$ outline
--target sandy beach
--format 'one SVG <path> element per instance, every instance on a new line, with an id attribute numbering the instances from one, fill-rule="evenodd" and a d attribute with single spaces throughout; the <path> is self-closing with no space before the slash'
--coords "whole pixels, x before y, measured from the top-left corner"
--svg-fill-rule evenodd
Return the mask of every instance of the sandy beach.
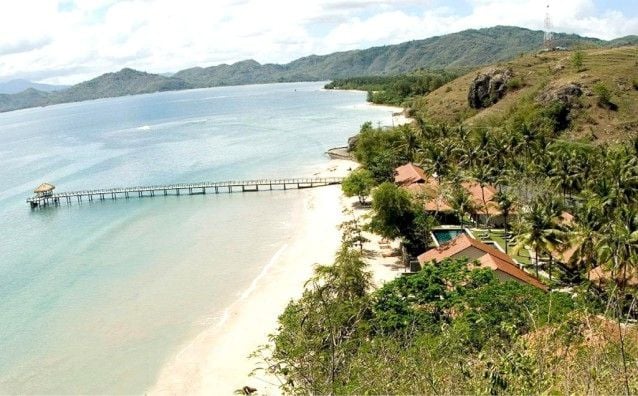
<path id="1" fill-rule="evenodd" d="M 406 112 L 404 108 L 397 106 L 395 106 L 376 104 L 368 102 L 368 106 L 374 106 L 375 108 L 387 110 L 388 112 L 392 112 L 392 126 L 398 126 L 411 123 L 413 120 L 406 116 Z"/>
<path id="2" fill-rule="evenodd" d="M 250 354 L 268 341 L 268 335 L 276 329 L 278 317 L 290 300 L 301 295 L 305 281 L 311 276 L 314 265 L 318 263 L 331 263 L 340 244 L 340 233 L 337 226 L 349 216 L 363 216 L 368 209 L 356 209 L 349 213 L 344 212 L 345 207 L 351 209 L 356 198 L 344 198 L 338 185 L 309 190 L 301 213 L 302 225 L 294 237 L 284 243 L 241 298 L 228 308 L 222 321 L 205 330 L 181 350 L 161 371 L 157 382 L 148 393 L 158 395 L 191 394 L 213 394 L 228 395 L 245 386 L 255 387 L 260 395 L 280 395 L 277 379 L 259 370 L 253 377 L 249 375 L 260 363 L 259 359 L 249 358 Z M 402 269 L 398 264 L 398 257 L 389 255 L 390 250 L 397 244 L 388 245 L 376 235 L 365 233 L 370 242 L 366 244 L 367 258 L 377 286 L 395 277 Z M 346 160 L 331 160 L 314 173 L 318 176 L 344 176 L 359 164 Z"/>

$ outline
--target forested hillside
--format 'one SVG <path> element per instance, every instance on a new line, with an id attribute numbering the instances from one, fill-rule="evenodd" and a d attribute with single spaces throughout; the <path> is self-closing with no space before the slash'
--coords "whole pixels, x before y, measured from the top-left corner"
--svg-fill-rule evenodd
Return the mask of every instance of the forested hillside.
<path id="1" fill-rule="evenodd" d="M 537 51 L 542 45 L 543 32 L 515 27 L 498 26 L 490 28 L 468 30 L 456 33 L 398 44 L 341 52 L 325 55 L 312 55 L 295 60 L 287 64 L 261 64 L 253 60 L 246 60 L 229 65 L 225 64 L 208 67 L 195 67 L 180 71 L 168 77 L 125 69 L 117 73 L 110 73 L 51 94 L 32 94 L 0 95 L 0 111 L 8 111 L 21 108 L 92 99 L 170 90 L 261 83 L 309 81 L 319 81 L 372 75 L 385 76 L 411 72 L 418 69 L 446 69 L 459 70 L 511 59 L 525 53 Z M 638 37 L 630 36 L 609 41 L 564 34 L 556 34 L 556 45 L 567 47 L 603 47 L 638 43 Z"/>

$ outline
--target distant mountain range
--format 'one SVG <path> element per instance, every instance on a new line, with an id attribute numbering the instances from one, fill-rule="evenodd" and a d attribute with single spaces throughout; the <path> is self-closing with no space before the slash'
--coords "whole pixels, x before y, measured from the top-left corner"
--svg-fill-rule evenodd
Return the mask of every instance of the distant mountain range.
<path id="1" fill-rule="evenodd" d="M 45 92 L 50 92 L 57 91 L 65 89 L 69 87 L 68 85 L 56 85 L 36 83 L 23 79 L 17 79 L 4 82 L 0 82 L 0 94 L 14 94 L 19 93 L 26 90 L 30 88 Z"/>
<path id="2" fill-rule="evenodd" d="M 280 82 L 317 81 L 368 75 L 388 75 L 404 73 L 421 68 L 435 69 L 470 68 L 511 59 L 522 54 L 538 50 L 543 40 L 543 32 L 515 27 L 498 26 L 490 28 L 466 31 L 393 45 L 341 52 L 321 56 L 313 55 L 301 58 L 286 64 L 261 64 L 253 60 L 246 60 L 230 65 L 225 64 L 203 68 L 197 67 L 183 70 L 169 76 L 142 72 L 126 68 L 116 73 L 108 73 L 91 80 L 77 84 L 59 91 L 51 92 L 31 88 L 17 94 L 0 94 L 0 111 L 9 111 L 24 108 L 110 97 L 174 90 L 220 86 Z M 569 34 L 555 34 L 556 46 L 571 47 L 579 46 L 603 47 L 638 44 L 638 36 L 629 36 L 609 41 Z"/>

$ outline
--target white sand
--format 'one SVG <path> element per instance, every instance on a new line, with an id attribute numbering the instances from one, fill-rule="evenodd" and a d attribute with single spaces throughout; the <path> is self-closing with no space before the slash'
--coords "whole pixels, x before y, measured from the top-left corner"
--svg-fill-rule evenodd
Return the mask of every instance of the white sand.
<path id="1" fill-rule="evenodd" d="M 340 186 L 330 186 L 309 190 L 302 215 L 302 225 L 297 234 L 280 249 L 241 298 L 228 309 L 225 322 L 215 325 L 201 333 L 163 368 L 155 385 L 148 393 L 165 395 L 186 394 L 229 395 L 244 386 L 256 388 L 259 395 L 280 395 L 277 379 L 260 371 L 255 376 L 248 376 L 256 367 L 264 365 L 257 359 L 249 358 L 250 354 L 269 341 L 267 336 L 275 331 L 278 318 L 291 298 L 297 298 L 302 294 L 304 284 L 311 276 L 314 265 L 331 263 L 340 244 L 338 225 L 347 218 L 343 208 L 351 208 L 356 199 L 347 199 L 342 196 Z M 364 248 L 370 253 L 366 261 L 370 264 L 377 286 L 393 278 L 403 269 L 397 263 L 399 257 L 381 257 L 389 250 L 380 246 L 380 237 L 366 233 L 366 237 L 372 240 Z M 321 176 L 344 176 L 352 169 L 359 167 L 356 162 L 345 160 L 331 160 L 314 174 Z M 367 210 L 357 209 L 354 213 L 358 216 L 363 215 Z"/>
<path id="2" fill-rule="evenodd" d="M 365 255 L 364 260 L 368 265 L 368 270 L 372 272 L 374 283 L 376 287 L 380 287 L 385 283 L 394 279 L 405 271 L 400 254 L 400 240 L 387 240 L 376 234 L 364 231 L 362 234 L 368 241 L 364 246 Z M 352 198 L 344 198 L 344 206 L 348 212 L 346 215 L 348 220 L 355 216 L 362 224 L 368 223 L 367 216 L 371 213 L 371 208 L 362 208 L 357 204 L 358 198 L 354 197 Z"/>
<path id="3" fill-rule="evenodd" d="M 368 103 L 369 106 L 374 106 L 375 108 L 384 109 L 392 113 L 392 126 L 398 126 L 411 123 L 413 119 L 406 116 L 406 109 L 397 106 L 383 105 L 371 103 Z"/>
<path id="4" fill-rule="evenodd" d="M 215 325 L 201 333 L 163 368 L 154 387 L 150 390 L 149 394 L 220 394 L 229 395 L 246 385 L 259 389 L 259 394 L 279 394 L 277 380 L 260 374 L 250 378 L 249 374 L 260 362 L 247 357 L 268 340 L 268 335 L 276 329 L 277 319 L 289 301 L 300 296 L 305 282 L 311 276 L 314 265 L 331 263 L 340 243 L 340 234 L 337 227 L 343 220 L 343 200 L 339 185 L 308 190 L 302 215 L 302 225 L 297 234 L 288 241 L 270 261 L 248 291 L 228 309 L 225 322 Z M 319 173 L 334 176 L 340 176 L 357 164 L 350 161 L 333 160 Z"/>

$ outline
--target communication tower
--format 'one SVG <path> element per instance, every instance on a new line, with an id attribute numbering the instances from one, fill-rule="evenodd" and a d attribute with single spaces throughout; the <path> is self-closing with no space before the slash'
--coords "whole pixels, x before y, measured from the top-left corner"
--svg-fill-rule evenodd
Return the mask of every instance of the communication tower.
<path id="1" fill-rule="evenodd" d="M 546 7 L 546 11 L 544 23 L 544 29 L 545 27 L 543 45 L 546 50 L 552 50 L 554 47 L 554 35 L 552 31 L 553 26 L 552 25 L 551 17 L 550 12 L 550 8 L 549 3 Z"/>

